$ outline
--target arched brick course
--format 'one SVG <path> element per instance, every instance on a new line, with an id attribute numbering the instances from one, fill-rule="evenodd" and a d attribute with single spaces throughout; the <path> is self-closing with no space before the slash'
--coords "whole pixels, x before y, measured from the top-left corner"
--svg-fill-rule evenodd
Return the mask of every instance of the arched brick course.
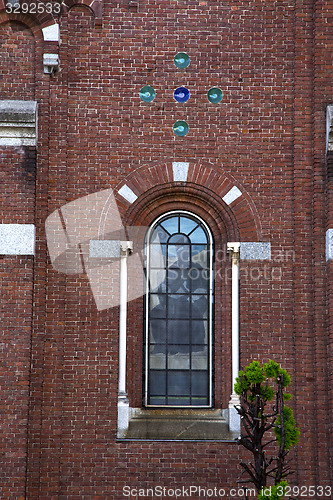
<path id="1" fill-rule="evenodd" d="M 57 19 L 55 19 L 54 15 L 45 11 L 41 13 L 37 12 L 33 14 L 15 13 L 9 13 L 5 11 L 6 5 L 6 0 L 0 0 L 0 24 L 6 21 L 18 21 L 24 24 L 30 28 L 34 33 L 40 31 L 44 28 L 52 25 L 57 23 Z M 41 38 L 43 33 L 40 33 Z"/>
<path id="2" fill-rule="evenodd" d="M 220 168 L 202 162 L 190 165 L 186 182 L 173 181 L 172 161 L 166 163 L 140 167 L 127 176 L 124 180 L 119 183 L 116 189 L 116 197 L 123 215 L 128 222 L 133 223 L 135 218 L 144 224 L 150 219 L 152 214 L 158 214 L 161 205 L 168 205 L 168 197 L 172 199 L 172 204 L 205 203 L 207 211 L 211 210 L 213 219 L 218 214 L 224 222 L 229 240 L 252 241 L 260 241 L 262 237 L 261 223 L 255 206 L 250 196 L 239 182 L 232 176 Z M 118 191 L 124 186 L 130 188 L 137 197 L 136 201 L 132 204 L 122 197 Z M 240 196 L 228 205 L 223 199 L 234 186 L 242 192 Z M 202 202 L 197 202 L 201 198 Z"/>
<path id="3" fill-rule="evenodd" d="M 97 24 L 101 24 L 102 20 L 103 12 L 103 4 L 101 0 L 65 0 L 62 4 L 62 12 L 68 12 L 72 7 L 77 6 L 83 5 L 87 7 L 93 12 L 95 19 L 95 23 Z"/>

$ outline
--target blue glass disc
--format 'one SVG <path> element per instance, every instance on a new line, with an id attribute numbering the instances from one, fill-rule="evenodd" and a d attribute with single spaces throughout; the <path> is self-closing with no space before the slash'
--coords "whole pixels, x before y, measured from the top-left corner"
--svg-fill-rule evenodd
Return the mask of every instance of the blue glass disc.
<path id="1" fill-rule="evenodd" d="M 189 65 L 190 61 L 190 60 L 189 56 L 185 53 L 180 52 L 179 54 L 178 52 L 174 58 L 174 61 L 175 65 L 179 68 L 185 68 Z"/>
<path id="2" fill-rule="evenodd" d="M 176 101 L 182 103 L 186 102 L 189 98 L 190 97 L 190 93 L 188 89 L 184 87 L 178 87 L 174 92 L 174 97 Z"/>
<path id="3" fill-rule="evenodd" d="M 175 122 L 173 126 L 173 130 L 176 136 L 184 136 L 188 133 L 189 129 L 187 122 L 180 120 L 179 120 Z"/>
<path id="4" fill-rule="evenodd" d="M 155 90 L 150 86 L 145 86 L 140 90 L 139 94 L 140 98 L 145 102 L 149 102 L 153 101 L 156 95 Z"/>
<path id="5" fill-rule="evenodd" d="M 209 90 L 207 94 L 208 100 L 212 103 L 218 103 L 222 100 L 223 96 L 223 93 L 221 89 L 217 88 L 214 87 Z"/>

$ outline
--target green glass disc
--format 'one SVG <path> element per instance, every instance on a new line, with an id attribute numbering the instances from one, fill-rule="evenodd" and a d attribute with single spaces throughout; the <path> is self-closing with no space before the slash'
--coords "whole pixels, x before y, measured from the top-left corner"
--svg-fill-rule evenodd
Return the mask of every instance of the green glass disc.
<path id="1" fill-rule="evenodd" d="M 155 90 L 150 86 L 144 86 L 140 91 L 140 93 L 139 94 L 141 99 L 145 102 L 149 102 L 153 101 L 156 95 Z"/>
<path id="2" fill-rule="evenodd" d="M 176 135 L 181 137 L 186 135 L 188 133 L 189 129 L 187 122 L 180 120 L 179 120 L 175 122 L 173 126 L 173 130 L 175 134 Z"/>
<path id="3" fill-rule="evenodd" d="M 178 52 L 174 58 L 174 61 L 175 65 L 179 68 L 185 68 L 189 65 L 190 61 L 190 60 L 189 56 L 185 53 L 180 52 L 179 54 Z"/>
<path id="4" fill-rule="evenodd" d="M 218 103 L 222 100 L 223 96 L 223 94 L 222 90 L 216 87 L 214 87 L 209 90 L 207 94 L 208 100 L 212 103 Z"/>

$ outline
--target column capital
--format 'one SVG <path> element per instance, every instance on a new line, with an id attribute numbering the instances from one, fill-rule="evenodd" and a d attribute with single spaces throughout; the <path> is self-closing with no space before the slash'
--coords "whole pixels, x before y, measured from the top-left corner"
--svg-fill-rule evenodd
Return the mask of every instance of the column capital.
<path id="1" fill-rule="evenodd" d="M 232 254 L 232 256 L 238 258 L 239 260 L 240 252 L 240 242 L 228 242 L 227 245 L 227 252 Z"/>
<path id="2" fill-rule="evenodd" d="M 120 241 L 120 251 L 122 256 L 126 255 L 126 256 L 132 253 L 133 251 L 133 241 Z"/>

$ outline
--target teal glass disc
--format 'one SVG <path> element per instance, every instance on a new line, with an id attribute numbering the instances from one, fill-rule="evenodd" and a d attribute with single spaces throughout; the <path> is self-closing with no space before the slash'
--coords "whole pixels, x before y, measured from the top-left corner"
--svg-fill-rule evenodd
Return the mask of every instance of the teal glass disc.
<path id="1" fill-rule="evenodd" d="M 186 135 L 188 133 L 189 129 L 187 122 L 180 120 L 179 120 L 175 122 L 173 126 L 173 130 L 175 134 L 176 135 L 181 137 Z"/>
<path id="2" fill-rule="evenodd" d="M 180 52 L 179 54 L 178 52 L 174 58 L 174 61 L 175 65 L 179 68 L 185 68 L 189 65 L 190 61 L 190 60 L 189 56 L 185 53 Z"/>
<path id="3" fill-rule="evenodd" d="M 216 87 L 214 87 L 209 90 L 207 94 L 208 100 L 212 103 L 218 103 L 222 100 L 223 96 L 223 94 L 222 90 Z"/>
<path id="4" fill-rule="evenodd" d="M 155 90 L 150 86 L 145 86 L 140 90 L 139 94 L 141 99 L 145 102 L 149 102 L 153 101 L 156 95 Z"/>

